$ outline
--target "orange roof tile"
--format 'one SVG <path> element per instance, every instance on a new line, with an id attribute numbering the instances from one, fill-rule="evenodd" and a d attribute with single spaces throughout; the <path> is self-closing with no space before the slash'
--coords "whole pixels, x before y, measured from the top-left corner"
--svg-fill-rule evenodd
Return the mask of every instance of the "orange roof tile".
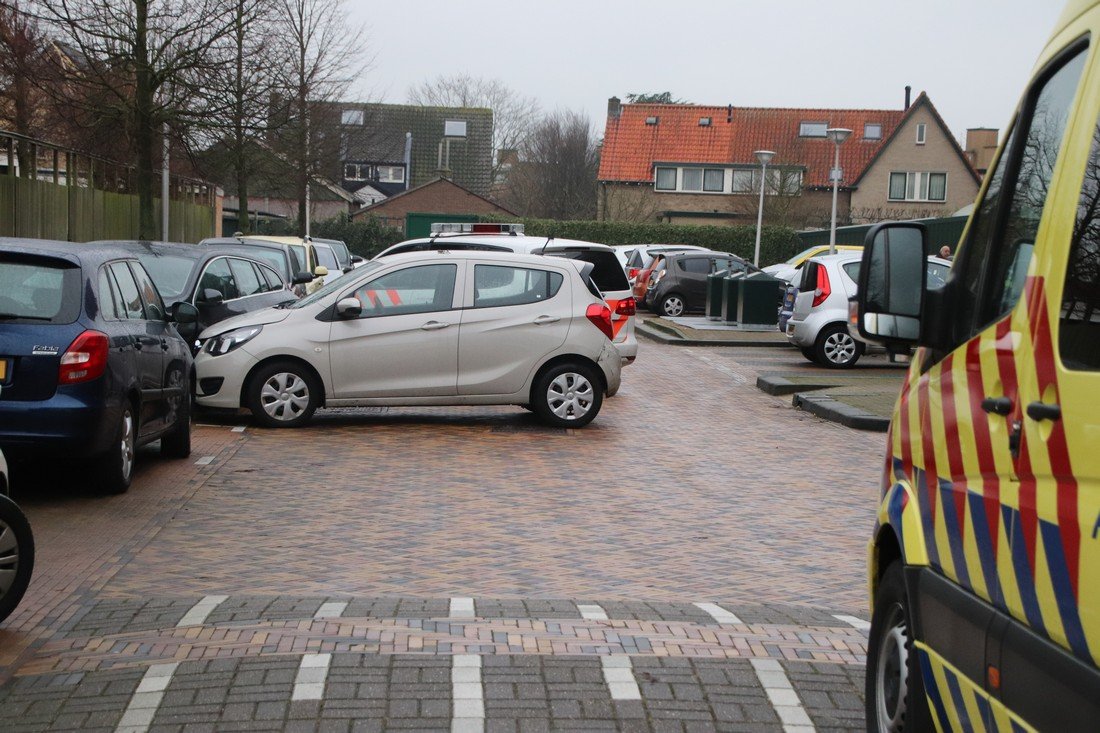
<path id="1" fill-rule="evenodd" d="M 653 180 L 653 162 L 757 165 L 753 151 L 763 149 L 777 151 L 772 164 L 805 166 L 803 186 L 830 186 L 829 171 L 833 162 L 834 146 L 828 139 L 799 137 L 800 122 L 827 122 L 829 127 L 845 127 L 855 131 L 840 149 L 845 182 L 857 180 L 906 114 L 904 110 L 859 110 L 721 107 L 682 105 L 624 104 L 618 117 L 608 117 L 598 179 L 608 181 L 648 182 Z M 864 123 L 882 124 L 882 137 L 877 140 L 864 140 Z M 712 117 L 711 126 L 699 126 L 700 117 Z M 651 116 L 659 117 L 657 125 L 647 125 L 644 121 Z"/>

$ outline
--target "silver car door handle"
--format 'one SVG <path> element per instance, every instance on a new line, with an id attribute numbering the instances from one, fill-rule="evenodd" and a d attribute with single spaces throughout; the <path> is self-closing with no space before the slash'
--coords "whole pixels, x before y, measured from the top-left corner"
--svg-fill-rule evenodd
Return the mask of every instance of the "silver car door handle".
<path id="1" fill-rule="evenodd" d="M 538 317 L 533 321 L 537 325 L 541 325 L 555 323 L 560 321 L 560 317 L 548 316 L 542 316 Z"/>
<path id="2" fill-rule="evenodd" d="M 431 331 L 443 329 L 449 327 L 449 323 L 434 321 L 430 321 L 421 326 L 421 330 Z"/>

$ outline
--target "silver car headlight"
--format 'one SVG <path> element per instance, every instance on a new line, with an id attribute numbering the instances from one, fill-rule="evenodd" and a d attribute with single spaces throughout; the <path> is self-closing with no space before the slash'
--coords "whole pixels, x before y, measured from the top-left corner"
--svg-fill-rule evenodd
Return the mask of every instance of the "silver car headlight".
<path id="1" fill-rule="evenodd" d="M 218 335 L 207 340 L 203 350 L 214 356 L 224 355 L 248 342 L 262 331 L 262 326 L 257 325 L 235 329 Z"/>

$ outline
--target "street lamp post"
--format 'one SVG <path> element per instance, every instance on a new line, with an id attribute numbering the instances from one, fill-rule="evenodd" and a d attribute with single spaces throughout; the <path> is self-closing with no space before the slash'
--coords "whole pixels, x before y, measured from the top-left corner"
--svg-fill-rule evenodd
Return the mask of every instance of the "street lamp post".
<path id="1" fill-rule="evenodd" d="M 760 163 L 762 167 L 758 213 L 755 242 L 754 266 L 759 267 L 761 239 L 762 216 L 764 200 L 764 190 L 766 179 L 766 169 L 768 164 L 775 155 L 775 151 L 765 150 L 759 150 L 754 152 L 755 156 Z"/>
<path id="2" fill-rule="evenodd" d="M 830 128 L 826 130 L 827 137 L 833 142 L 835 147 L 834 166 L 831 172 L 832 184 L 832 206 L 830 236 L 830 254 L 836 254 L 836 232 L 837 210 L 838 186 L 841 175 L 839 157 L 840 145 L 851 135 L 852 130 L 844 128 Z"/>

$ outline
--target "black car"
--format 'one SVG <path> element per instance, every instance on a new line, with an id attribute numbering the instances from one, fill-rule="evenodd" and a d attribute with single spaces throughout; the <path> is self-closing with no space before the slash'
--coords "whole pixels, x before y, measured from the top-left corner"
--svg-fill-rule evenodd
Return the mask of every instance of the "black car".
<path id="1" fill-rule="evenodd" d="M 179 329 L 193 344 L 197 335 L 205 328 L 227 318 L 297 299 L 293 292 L 288 290 L 280 274 L 254 256 L 250 248 L 201 247 L 188 244 L 128 241 L 100 242 L 115 245 L 134 254 L 149 273 L 170 310 L 180 301 L 193 304 L 199 312 L 197 325 Z"/>
<path id="2" fill-rule="evenodd" d="M 305 295 L 305 286 L 316 278 L 308 269 L 297 250 L 288 244 L 245 237 L 214 237 L 201 240 L 198 245 L 212 247 L 227 251 L 231 251 L 262 262 L 276 270 L 286 285 L 298 297 Z"/>
<path id="3" fill-rule="evenodd" d="M 707 276 L 718 270 L 758 272 L 757 268 L 736 255 L 721 252 L 689 251 L 665 254 L 663 262 L 650 274 L 645 301 L 647 307 L 662 316 L 675 317 L 691 312 L 705 311 Z"/>
<path id="4" fill-rule="evenodd" d="M 190 389 L 194 372 L 191 350 L 178 332 L 149 274 L 134 254 L 116 246 L 4 238 L 0 240 L 0 447 L 12 461 L 37 453 L 51 460 L 80 459 L 90 463 L 89 479 L 103 491 L 117 494 L 129 488 L 136 448 L 159 439 L 163 456 L 182 458 L 190 454 Z M 192 325 L 199 315 L 192 305 L 177 306 L 173 320 Z"/>

